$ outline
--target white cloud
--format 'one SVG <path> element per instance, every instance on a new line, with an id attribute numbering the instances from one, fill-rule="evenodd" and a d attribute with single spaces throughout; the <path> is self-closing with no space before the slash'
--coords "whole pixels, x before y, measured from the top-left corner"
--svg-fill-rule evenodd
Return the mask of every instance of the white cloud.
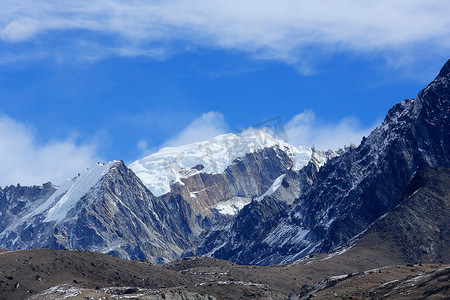
<path id="1" fill-rule="evenodd" d="M 24 19 L 17 19 L 13 20 L 8 24 L 1 30 L 0 38 L 7 41 L 12 42 L 18 42 L 29 39 L 35 35 L 39 31 L 39 27 L 38 22 L 32 19 L 26 18 Z"/>
<path id="2" fill-rule="evenodd" d="M 385 51 L 423 56 L 424 52 L 415 54 L 414 47 L 420 45 L 430 53 L 448 53 L 450 46 L 450 2 L 446 0 L 343 0 L 339 1 L 327 0 L 308 1 L 304 0 L 259 1 L 243 0 L 198 0 L 194 2 L 185 0 L 154 1 L 88 0 L 72 1 L 16 0 L 3 0 L 0 15 L 0 40 L 11 42 L 25 41 L 41 35 L 72 30 L 72 34 L 64 38 L 65 50 L 72 49 L 86 53 L 93 53 L 82 47 L 95 47 L 96 56 L 108 55 L 164 57 L 170 52 L 183 51 L 197 47 L 204 47 L 239 50 L 261 59 L 276 59 L 295 65 L 304 72 L 308 72 L 310 61 L 316 61 L 325 55 L 347 50 L 356 53 L 376 51 Z M 105 39 L 92 38 L 92 32 L 102 35 Z"/>
<path id="3" fill-rule="evenodd" d="M 153 153 L 157 152 L 159 148 L 153 145 L 151 146 L 150 147 L 148 141 L 144 140 L 140 140 L 136 145 L 136 146 L 139 151 L 140 158 L 141 157 L 145 157 Z"/>
<path id="4" fill-rule="evenodd" d="M 198 142 L 207 140 L 221 134 L 227 133 L 228 129 L 228 126 L 222 114 L 223 113 L 211 111 L 203 114 L 199 117 L 195 119 L 184 129 L 178 134 L 174 137 L 164 143 L 163 146 L 178 146 Z"/>
<path id="5" fill-rule="evenodd" d="M 147 150 L 148 146 L 148 142 L 144 140 L 142 140 L 137 143 L 137 147 L 140 151 L 145 152 Z"/>
<path id="6" fill-rule="evenodd" d="M 375 126 L 362 126 L 358 120 L 352 117 L 346 117 L 342 119 L 337 123 L 327 123 L 317 119 L 315 113 L 310 110 L 306 110 L 301 113 L 293 117 L 286 125 L 287 135 L 291 144 L 296 145 L 302 145 L 311 146 L 315 145 L 318 149 L 327 150 L 329 149 L 336 150 L 351 143 L 359 145 L 363 136 L 367 136 Z"/>
<path id="7" fill-rule="evenodd" d="M 95 162 L 100 160 L 95 153 L 96 147 L 93 145 L 80 145 L 71 140 L 59 141 L 50 142 L 44 145 L 40 145 L 36 142 L 34 130 L 19 122 L 5 115 L 0 116 L 0 163 L 2 167 L 2 171 L 0 174 L 0 186 L 20 183 L 22 185 L 34 185 L 41 184 L 48 181 L 58 185 L 66 179 L 74 176 L 88 167 L 91 167 Z"/>

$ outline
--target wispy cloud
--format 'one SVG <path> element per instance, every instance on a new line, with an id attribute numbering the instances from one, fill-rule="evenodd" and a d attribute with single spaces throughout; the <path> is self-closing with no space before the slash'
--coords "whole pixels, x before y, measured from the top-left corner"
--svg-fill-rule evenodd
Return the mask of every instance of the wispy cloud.
<path id="1" fill-rule="evenodd" d="M 55 184 L 60 184 L 66 179 L 74 176 L 88 167 L 91 167 L 95 162 L 100 160 L 96 154 L 96 149 L 95 145 L 89 144 L 80 144 L 73 140 L 54 141 L 43 145 L 36 143 L 36 133 L 32 128 L 5 115 L 0 115 L 0 163 L 2 166 L 2 171 L 0 174 L 0 186 L 15 184 L 30 185 L 41 184 L 44 182 L 51 181 Z"/>
<path id="2" fill-rule="evenodd" d="M 301 113 L 293 117 L 286 125 L 287 135 L 291 144 L 296 145 L 305 145 L 310 147 L 314 145 L 319 149 L 327 150 L 330 149 L 336 150 L 346 145 L 354 144 L 359 145 L 363 136 L 367 136 L 375 127 L 377 125 L 367 126 L 363 126 L 355 117 L 346 117 L 335 123 L 325 122 L 317 118 L 315 113 L 311 110 L 306 110 Z"/>
<path id="3" fill-rule="evenodd" d="M 189 125 L 176 135 L 163 143 L 162 147 L 169 146 L 178 146 L 198 142 L 207 140 L 212 138 L 218 135 L 226 133 L 229 131 L 229 127 L 222 113 L 213 111 L 205 113 L 198 117 L 193 120 Z M 140 141 L 137 146 L 141 150 L 147 146 L 145 141 Z"/>
<path id="4" fill-rule="evenodd" d="M 343 51 L 362 53 L 377 51 L 391 53 L 390 57 L 397 57 L 399 52 L 411 57 L 424 54 L 410 50 L 419 45 L 431 53 L 447 53 L 450 48 L 450 3 L 445 0 L 381 0 L 377 1 L 359 0 L 344 0 L 340 1 L 324 0 L 309 1 L 295 0 L 269 1 L 231 0 L 227 1 L 211 0 L 198 0 L 194 2 L 183 0 L 153 1 L 86 0 L 74 1 L 3 0 L 0 15 L 0 40 L 9 45 L 28 42 L 34 47 L 46 46 L 49 53 L 71 51 L 85 55 L 90 59 L 110 55 L 133 56 L 137 55 L 163 58 L 172 53 L 201 47 L 238 50 L 260 59 L 275 59 L 294 65 L 303 72 L 309 72 L 312 64 L 327 55 Z M 58 32 L 65 36 L 61 39 L 63 46 L 52 47 L 55 43 L 45 44 Z M 89 57 L 89 47 L 95 47 L 95 57 Z"/>

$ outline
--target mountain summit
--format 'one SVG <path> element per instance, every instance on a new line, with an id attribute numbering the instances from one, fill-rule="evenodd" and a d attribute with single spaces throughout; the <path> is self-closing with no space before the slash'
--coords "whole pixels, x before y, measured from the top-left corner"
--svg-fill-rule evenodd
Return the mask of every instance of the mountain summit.
<path id="1" fill-rule="evenodd" d="M 307 164 L 311 160 L 312 150 L 305 146 L 297 147 L 293 146 L 281 140 L 276 139 L 262 130 L 254 129 L 248 129 L 243 134 L 237 135 L 232 133 L 221 135 L 205 141 L 176 147 L 166 147 L 155 153 L 131 163 L 129 166 L 142 181 L 152 192 L 155 196 L 160 196 L 171 191 L 171 185 L 178 183 L 182 183 L 182 178 L 186 178 L 199 173 L 216 174 L 224 172 L 236 159 L 263 149 L 277 147 L 286 152 L 289 157 L 293 162 L 293 168 L 298 170 Z"/>
<path id="2" fill-rule="evenodd" d="M 33 202 L 26 203 L 24 207 L 9 219 L 11 223 L 0 232 L 0 244 L 2 248 L 15 249 L 41 248 L 68 249 L 79 249 L 102 252 L 130 259 L 146 259 L 158 263 L 177 258 L 189 244 L 190 229 L 186 224 L 190 223 L 188 207 L 186 216 L 171 218 L 175 213 L 171 207 L 183 206 L 174 200 L 170 203 L 159 201 L 121 161 L 113 161 L 106 164 L 98 163 L 91 168 L 64 183 L 51 194 L 44 196 Z"/>
<path id="3" fill-rule="evenodd" d="M 438 75 L 438 77 L 445 78 L 443 77 L 448 77 L 450 73 L 450 58 L 444 65 L 440 71 Z"/>

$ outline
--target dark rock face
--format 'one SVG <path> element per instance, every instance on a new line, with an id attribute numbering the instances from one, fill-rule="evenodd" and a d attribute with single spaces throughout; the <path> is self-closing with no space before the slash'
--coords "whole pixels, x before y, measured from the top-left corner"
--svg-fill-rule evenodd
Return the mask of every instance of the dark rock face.
<path id="1" fill-rule="evenodd" d="M 450 252 L 448 248 L 450 241 L 450 169 L 437 170 L 428 168 L 418 172 L 408 185 L 402 202 L 385 216 L 376 221 L 358 242 L 358 245 L 369 247 L 382 244 L 386 252 L 408 263 L 450 263 Z"/>
<path id="2" fill-rule="evenodd" d="M 190 215 L 181 215 L 177 218 L 173 218 L 175 212 L 170 208 L 168 204 L 154 197 L 133 173 L 122 163 L 117 163 L 102 180 L 101 184 L 97 187 L 99 195 L 87 197 L 82 201 L 76 209 L 78 217 L 74 223 L 64 226 L 69 233 L 66 248 L 92 250 L 130 259 L 147 259 L 160 263 L 168 259 L 179 257 L 181 251 L 189 245 L 189 237 L 193 234 L 187 224 L 191 224 Z M 173 199 L 174 204 L 182 199 Z M 184 213 L 189 212 L 189 208 L 184 208 Z"/>
<path id="3" fill-rule="evenodd" d="M 400 203 L 407 184 L 418 170 L 429 167 L 437 168 L 450 167 L 450 59 L 438 76 L 428 87 L 421 91 L 416 100 L 406 100 L 394 106 L 388 113 L 382 125 L 378 127 L 355 149 L 350 149 L 340 156 L 330 160 L 318 172 L 315 180 L 295 201 L 288 215 L 272 225 L 266 223 L 265 219 L 255 220 L 253 226 L 263 228 L 252 242 L 252 246 L 239 256 L 246 259 L 236 259 L 240 263 L 253 263 L 268 264 L 290 261 L 313 252 L 326 252 L 346 243 L 350 239 L 364 230 L 377 219 Z M 234 255 L 204 251 L 203 253 L 225 259 L 230 258 L 234 259 Z M 223 242 L 225 248 L 237 248 L 241 246 L 231 238 Z M 246 218 L 238 216 L 235 223 Z M 234 223 L 231 227 L 244 229 Z M 249 211 L 241 210 L 240 215 Z M 268 248 L 272 250 L 261 251 Z"/>
<path id="4" fill-rule="evenodd" d="M 383 124 L 375 129 L 357 149 L 350 151 L 326 164 L 318 174 L 316 183 L 297 201 L 294 214 L 301 216 L 299 220 L 304 227 L 312 229 L 311 240 L 322 240 L 315 251 L 329 251 L 365 229 L 378 218 L 396 206 L 401 200 L 407 184 L 418 170 L 429 167 L 437 168 L 450 167 L 450 73 L 442 73 L 413 100 L 406 100 L 394 106 L 389 112 Z M 449 60 L 444 69 L 450 64 Z"/>
<path id="5" fill-rule="evenodd" d="M 30 187 L 17 185 L 16 187 L 12 185 L 0 190 L 0 232 L 15 222 L 27 208 L 41 202 L 45 201 L 57 188 L 49 182 L 39 186 L 34 186 Z"/>
<path id="6" fill-rule="evenodd" d="M 281 201 L 277 201 L 272 198 L 268 197 L 259 202 L 255 201 L 244 207 L 236 217 L 216 226 L 212 227 L 204 237 L 198 246 L 197 255 L 213 256 L 219 258 L 224 258 L 239 263 L 243 261 L 250 261 L 254 255 L 267 255 L 272 251 L 271 247 L 260 247 L 254 248 L 251 246 L 252 242 L 259 239 L 264 232 L 266 227 L 276 227 L 278 220 L 286 216 L 290 205 Z"/>

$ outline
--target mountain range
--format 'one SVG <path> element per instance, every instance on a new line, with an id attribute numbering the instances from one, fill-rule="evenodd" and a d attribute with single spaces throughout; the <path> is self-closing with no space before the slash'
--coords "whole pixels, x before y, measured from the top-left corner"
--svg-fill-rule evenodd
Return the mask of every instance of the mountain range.
<path id="1" fill-rule="evenodd" d="M 193 257 L 180 259 L 156 266 L 144 261 L 130 261 L 96 252 L 42 249 L 22 250 L 0 250 L 0 299 L 150 299 L 154 300 L 169 299 L 201 300 L 228 299 L 397 299 L 447 299 L 450 295 L 450 270 L 448 244 L 448 227 L 450 200 L 450 169 L 439 170 L 428 168 L 417 172 L 407 187 L 401 202 L 397 207 L 371 225 L 365 233 L 351 240 L 349 244 L 331 253 L 315 253 L 288 264 L 267 266 L 247 265 L 237 265 L 229 261 L 205 257 Z"/>
<path id="2" fill-rule="evenodd" d="M 432 82 L 413 99 L 404 100 L 390 109 L 384 121 L 356 146 L 352 145 L 338 151 L 323 151 L 303 146 L 294 146 L 273 137 L 262 130 L 252 129 L 240 134 L 225 134 L 200 143 L 164 148 L 127 166 L 121 160 L 97 164 L 58 186 L 48 182 L 38 187 L 10 186 L 0 189 L 0 248 L 15 250 L 40 248 L 88 250 L 123 258 L 173 266 L 171 262 L 182 257 L 203 256 L 227 260 L 242 265 L 300 264 L 306 269 L 306 262 L 316 267 L 324 265 L 317 260 L 335 261 L 338 265 L 348 260 L 355 263 L 357 257 L 364 257 L 359 265 L 341 271 L 350 274 L 370 266 L 378 267 L 399 264 L 449 264 L 450 254 L 448 250 L 449 239 L 450 97 L 450 59 Z M 307 282 L 312 285 L 302 291 L 295 288 L 292 296 L 317 294 L 330 287 L 330 280 L 319 276 Z"/>
<path id="3" fill-rule="evenodd" d="M 101 252 L 129 259 L 146 259 L 154 263 L 163 263 L 179 257 L 194 245 L 202 233 L 213 225 L 232 218 L 243 207 L 258 197 L 268 194 L 277 178 L 279 183 L 287 171 L 299 170 L 311 161 L 318 169 L 329 157 L 338 155 L 331 151 L 325 152 L 305 147 L 295 147 L 274 138 L 263 131 L 253 130 L 250 135 L 240 136 L 233 134 L 222 135 L 208 141 L 174 148 L 165 148 L 154 154 L 133 163 L 128 167 L 121 161 L 112 161 L 108 163 L 99 163 L 57 187 L 49 183 L 35 187 L 9 186 L 2 190 L 2 213 L 0 237 L 0 246 L 9 249 L 25 249 L 45 247 L 56 249 L 80 249 Z"/>

